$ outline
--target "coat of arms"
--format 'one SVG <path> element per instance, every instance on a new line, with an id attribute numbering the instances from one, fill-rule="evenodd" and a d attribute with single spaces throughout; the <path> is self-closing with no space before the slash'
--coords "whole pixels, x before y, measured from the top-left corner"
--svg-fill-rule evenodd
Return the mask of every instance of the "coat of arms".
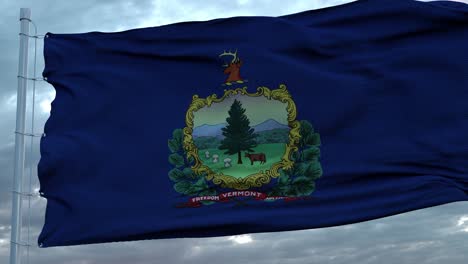
<path id="1" fill-rule="evenodd" d="M 307 120 L 296 120 L 297 112 L 296 106 L 286 86 L 282 84 L 275 89 L 264 87 L 258 87 L 252 92 L 248 86 L 235 87 L 248 82 L 240 76 L 240 70 L 243 63 L 236 52 L 224 52 L 219 55 L 222 59 L 230 58 L 224 65 L 224 74 L 229 75 L 222 85 L 233 89 L 226 89 L 220 94 L 212 94 L 205 98 L 194 95 L 186 113 L 185 128 L 173 131 L 173 137 L 168 142 L 170 152 L 169 161 L 174 167 L 169 173 L 169 177 L 174 183 L 174 190 L 190 198 L 182 207 L 194 207 L 233 200 L 238 201 L 259 200 L 263 201 L 294 200 L 309 197 L 315 189 L 315 180 L 323 174 L 319 160 L 320 137 Z"/>

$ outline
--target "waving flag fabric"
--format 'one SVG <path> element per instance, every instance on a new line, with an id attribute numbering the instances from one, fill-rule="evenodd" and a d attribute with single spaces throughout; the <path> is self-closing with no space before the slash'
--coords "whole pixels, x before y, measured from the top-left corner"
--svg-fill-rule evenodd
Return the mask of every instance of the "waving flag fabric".
<path id="1" fill-rule="evenodd" d="M 451 202 L 468 200 L 468 10 L 465 4 L 450 2 L 421 2 L 406 0 L 362 0 L 340 6 L 279 17 L 238 17 L 185 23 L 113 33 L 47 34 L 44 51 L 46 65 L 44 75 L 57 91 L 41 143 L 41 160 L 38 168 L 42 194 L 47 200 L 45 223 L 38 242 L 44 247 L 148 239 L 188 237 L 205 237 L 326 227 L 360 222 Z"/>

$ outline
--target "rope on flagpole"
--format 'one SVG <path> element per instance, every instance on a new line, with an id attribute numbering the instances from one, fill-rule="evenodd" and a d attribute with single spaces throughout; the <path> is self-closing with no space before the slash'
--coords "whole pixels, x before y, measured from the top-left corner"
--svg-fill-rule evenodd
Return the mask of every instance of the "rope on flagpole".
<path id="1" fill-rule="evenodd" d="M 21 78 L 26 80 L 37 81 L 47 81 L 47 79 L 45 78 L 39 78 L 35 77 L 29 78 L 30 77 L 20 76 L 19 75 L 16 77 Z"/>
<path id="2" fill-rule="evenodd" d="M 26 197 L 40 197 L 40 194 L 36 193 L 22 192 L 14 191 L 10 191 L 14 194 L 19 195 Z"/>
<path id="3" fill-rule="evenodd" d="M 33 190 L 32 186 L 33 170 L 33 155 L 33 149 L 35 134 L 34 128 L 35 116 L 35 106 L 36 86 L 37 78 L 34 78 L 33 82 L 32 93 L 31 121 L 31 129 L 30 134 L 33 136 L 30 136 L 30 148 L 29 159 L 30 163 L 29 182 L 29 186 L 28 193 L 32 194 Z M 33 76 L 36 77 L 37 61 L 37 38 L 38 40 L 37 31 L 37 26 L 31 19 L 30 23 L 34 26 L 34 36 L 32 36 L 34 39 L 34 51 L 33 72 Z M 27 217 L 28 215 L 27 236 L 27 244 L 30 245 L 31 243 L 30 239 L 31 227 L 31 200 L 33 196 L 29 194 L 28 199 L 28 212 Z M 26 247 L 27 253 L 27 264 L 31 263 L 30 262 L 30 246 Z"/>
<path id="4" fill-rule="evenodd" d="M 31 38 L 41 39 L 45 38 L 46 35 L 37 35 L 37 31 L 35 35 L 31 35 L 23 33 L 19 33 L 20 36 L 25 36 Z M 35 25 L 33 21 L 32 20 L 28 20 L 34 25 Z"/>
<path id="5" fill-rule="evenodd" d="M 16 131 L 13 133 L 18 134 L 31 137 L 44 137 L 45 135 L 45 133 L 40 134 L 24 133 Z"/>

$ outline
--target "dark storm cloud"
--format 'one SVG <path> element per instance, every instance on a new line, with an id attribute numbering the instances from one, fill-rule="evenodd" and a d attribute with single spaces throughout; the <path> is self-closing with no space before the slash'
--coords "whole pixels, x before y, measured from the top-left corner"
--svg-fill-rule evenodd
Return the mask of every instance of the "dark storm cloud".
<path id="1" fill-rule="evenodd" d="M 241 244 L 227 237 L 200 239 L 178 239 L 132 242 L 42 249 L 31 247 L 31 264 L 60 263 L 79 264 L 170 263 L 222 263 L 226 264 L 243 263 L 273 264 L 278 263 L 294 264 L 315 263 L 389 263 L 410 264 L 449 263 L 457 264 L 466 263 L 468 238 L 468 221 L 460 225 L 462 217 L 468 217 L 468 203 L 453 203 L 378 220 L 348 226 L 304 231 L 271 233 L 250 235 L 252 242 Z M 0 263 L 7 263 L 9 244 L 10 204 L 12 184 L 16 93 L 16 82 L 18 51 L 18 13 L 20 7 L 31 7 L 33 20 L 39 27 L 39 35 L 47 32 L 68 33 L 95 31 L 113 31 L 145 26 L 153 26 L 181 21 L 200 20 L 239 15 L 280 15 L 344 3 L 350 1 L 279 1 L 274 4 L 269 0 L 244 1 L 220 0 L 196 1 L 177 0 L 167 1 L 120 1 L 106 0 L 56 1 L 50 0 L 30 1 L 0 1 L 2 15 L 0 19 L 0 80 L 3 86 L 0 90 Z M 31 237 L 34 245 L 43 223 L 45 201 L 35 196 L 31 201 Z M 37 83 L 37 109 L 36 129 L 40 131 L 49 114 L 41 109 L 41 103 L 54 91 L 47 83 Z M 33 157 L 27 156 L 28 165 L 31 157 L 33 166 L 40 159 L 36 142 Z M 39 51 L 37 76 L 41 73 L 43 62 Z M 38 188 L 37 177 L 34 170 L 33 188 Z M 25 213 L 22 223 L 27 224 L 29 219 Z M 38 49 L 42 50 L 42 41 L 38 41 Z M 25 200 L 24 209 L 29 206 Z"/>

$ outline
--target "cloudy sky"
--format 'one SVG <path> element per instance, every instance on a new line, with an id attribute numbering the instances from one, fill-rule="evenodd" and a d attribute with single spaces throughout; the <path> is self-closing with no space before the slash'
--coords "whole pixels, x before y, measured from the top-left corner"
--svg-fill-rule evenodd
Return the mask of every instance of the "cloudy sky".
<path id="1" fill-rule="evenodd" d="M 175 239 L 39 249 L 35 246 L 38 234 L 42 226 L 45 203 L 40 197 L 31 200 L 31 215 L 22 221 L 31 223 L 30 238 L 33 245 L 29 253 L 30 263 L 104 264 L 111 263 L 257 263 L 401 263 L 468 263 L 468 202 L 454 203 L 358 224 L 314 230 L 272 233 L 204 239 Z M 19 22 L 18 15 L 20 7 L 31 7 L 32 17 L 38 27 L 38 33 L 73 33 L 93 31 L 105 31 L 109 32 L 141 27 L 155 26 L 183 21 L 201 20 L 242 15 L 259 15 L 276 16 L 341 4 L 350 1 L 342 0 L 316 0 L 312 1 L 296 0 L 281 1 L 255 0 L 206 0 L 202 1 L 176 0 L 93 0 L 68 1 L 49 0 L 0 0 L 1 15 L 0 20 L 0 42 L 2 54 L 0 58 L 0 257 L 0 263 L 7 263 L 9 252 L 10 220 L 15 120 Z M 41 81 L 37 86 L 35 128 L 40 132 L 48 115 L 50 102 L 54 97 L 53 88 Z M 32 154 L 27 156 L 27 172 L 36 165 L 39 158 L 38 146 L 34 144 Z M 38 41 L 38 77 L 43 68 L 42 41 Z M 37 177 L 33 168 L 32 182 L 33 190 L 38 188 Z M 25 238 L 28 232 L 26 226 L 23 232 Z M 30 206 L 25 202 L 24 207 Z"/>

